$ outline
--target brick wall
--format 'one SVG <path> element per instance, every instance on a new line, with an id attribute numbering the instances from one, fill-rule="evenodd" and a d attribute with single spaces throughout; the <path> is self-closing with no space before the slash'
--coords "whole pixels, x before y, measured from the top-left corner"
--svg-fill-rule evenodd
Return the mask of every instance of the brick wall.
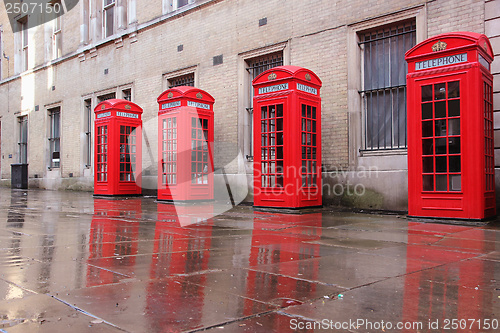
<path id="1" fill-rule="evenodd" d="M 98 92 L 126 84 L 133 84 L 134 101 L 144 108 L 143 122 L 154 122 L 158 106 L 155 99 L 163 91 L 162 74 L 196 65 L 198 87 L 207 91 L 215 97 L 215 155 L 216 167 L 222 167 L 236 156 L 241 141 L 238 137 L 238 87 L 242 84 L 237 72 L 240 53 L 282 42 L 288 41 L 290 64 L 310 68 L 323 80 L 322 101 L 323 164 L 328 167 L 349 168 L 348 144 L 347 79 L 347 29 L 349 25 L 372 18 L 399 12 L 403 9 L 426 4 L 428 36 L 444 32 L 466 30 L 484 33 L 485 6 L 497 6 L 498 1 L 470 0 L 444 0 L 434 1 L 412 0 L 384 1 L 322 1 L 310 2 L 294 0 L 233 0 L 205 1 L 203 6 L 188 10 L 177 16 L 173 13 L 154 25 L 147 24 L 162 15 L 161 0 L 137 0 L 138 31 L 130 30 L 116 43 L 112 40 L 105 44 L 80 45 L 81 8 L 77 7 L 63 17 L 63 60 L 51 66 L 45 67 L 48 44 L 46 29 L 42 26 L 31 29 L 33 48 L 31 56 L 37 70 L 0 82 L 0 113 L 2 121 L 2 178 L 10 178 L 9 162 L 16 162 L 16 115 L 29 114 L 29 151 L 30 175 L 45 175 L 47 162 L 47 106 L 60 103 L 62 114 L 62 158 L 61 177 L 67 177 L 69 173 L 82 177 L 83 96 L 93 96 L 94 102 Z M 11 58 L 9 72 L 13 75 L 14 43 L 5 13 L 0 11 L 0 22 L 4 28 L 3 49 Z M 157 168 L 148 156 L 157 156 L 156 126 L 144 126 L 150 146 L 143 148 L 144 164 Z M 223 54 L 223 64 L 213 66 L 212 57 Z M 267 16 L 267 25 L 259 27 L 258 20 Z M 226 172 L 237 172 L 237 168 L 231 165 Z M 177 52 L 177 46 L 183 44 L 183 52 Z M 12 161 L 7 159 L 8 154 L 14 154 Z M 3 64 L 3 78 L 7 70 Z M 34 111 L 36 105 L 40 111 Z"/>

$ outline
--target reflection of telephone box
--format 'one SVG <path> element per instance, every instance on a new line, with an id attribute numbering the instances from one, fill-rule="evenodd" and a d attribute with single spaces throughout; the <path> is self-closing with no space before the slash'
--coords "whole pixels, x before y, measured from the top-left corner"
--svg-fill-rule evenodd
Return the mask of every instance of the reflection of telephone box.
<path id="1" fill-rule="evenodd" d="M 94 201 L 94 213 L 91 224 L 89 239 L 89 250 L 87 280 L 87 286 L 94 286 L 116 282 L 116 275 L 115 271 L 118 265 L 122 268 L 126 267 L 131 270 L 127 274 L 134 275 L 135 261 L 138 252 L 139 226 L 142 210 L 142 204 L 141 200 L 136 198 L 128 200 L 105 199 L 97 198 Z M 121 262 L 116 260 L 116 256 L 122 256 Z"/>
<path id="2" fill-rule="evenodd" d="M 409 216 L 425 217 L 473 219 L 483 219 L 496 215 L 495 196 L 493 128 L 493 101 L 492 84 L 493 78 L 490 72 L 490 64 L 493 59 L 492 48 L 486 36 L 480 34 L 467 32 L 440 34 L 417 45 L 405 54 L 408 65 L 407 87 L 408 91 L 408 168 Z"/>
<path id="3" fill-rule="evenodd" d="M 253 82 L 254 94 L 254 206 L 289 208 L 296 208 L 318 206 L 322 206 L 321 185 L 321 109 L 320 89 L 322 84 L 320 80 L 313 72 L 303 68 L 294 66 L 279 66 L 266 71 L 255 78 Z"/>
<path id="4" fill-rule="evenodd" d="M 182 217 L 189 218 L 192 212 L 189 208 L 179 207 L 169 204 L 161 203 L 157 205 L 158 213 L 158 218 L 155 229 L 154 253 L 151 274 L 152 279 L 162 278 L 178 274 L 183 274 L 192 273 L 197 270 L 207 270 L 210 253 L 212 226 L 210 222 L 206 222 L 202 224 L 196 224 L 196 217 L 193 217 L 193 225 L 182 225 L 181 221 Z M 213 210 L 212 206 L 206 206 L 205 209 L 209 210 Z"/>
<path id="5" fill-rule="evenodd" d="M 141 117 L 143 110 L 135 104 L 125 100 L 111 99 L 99 103 L 95 109 L 95 133 L 94 156 L 94 195 L 138 195 L 142 193 L 141 185 L 142 159 L 142 133 L 141 129 L 142 123 Z"/>
<path id="6" fill-rule="evenodd" d="M 274 301 L 299 300 L 310 299 L 315 292 L 315 285 L 296 283 L 289 277 L 301 275 L 301 279 L 309 281 L 317 281 L 319 274 L 319 262 L 310 259 L 320 257 L 320 245 L 316 242 L 322 237 L 322 213 L 304 214 L 274 214 L 263 212 L 255 212 L 252 235 L 252 240 L 249 261 L 250 269 L 264 265 L 272 265 L 277 268 L 273 277 L 258 270 L 249 269 L 246 281 L 246 295 L 249 300 L 258 298 L 258 294 L 273 295 Z M 245 303 L 245 315 L 251 315 L 254 303 L 249 301 Z M 293 225 L 297 227 L 284 230 L 282 227 Z M 284 328 L 284 323 L 279 322 L 275 324 Z M 307 269 L 304 269 L 304 260 L 307 260 Z M 281 331 L 277 326 L 272 331 Z"/>
<path id="7" fill-rule="evenodd" d="M 158 200 L 174 200 L 178 201 L 197 200 L 213 200 L 214 196 L 213 189 L 213 151 L 212 151 L 214 136 L 213 110 L 214 98 L 204 91 L 193 87 L 182 86 L 166 90 L 157 99 L 159 104 L 158 129 Z"/>

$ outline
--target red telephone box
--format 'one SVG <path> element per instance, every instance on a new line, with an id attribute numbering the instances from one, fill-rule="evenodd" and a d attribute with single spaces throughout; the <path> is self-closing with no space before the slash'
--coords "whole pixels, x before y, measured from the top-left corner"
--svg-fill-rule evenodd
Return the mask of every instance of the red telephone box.
<path id="1" fill-rule="evenodd" d="M 321 183 L 321 105 L 320 90 L 322 83 L 315 73 L 307 69 L 295 66 L 281 66 L 265 71 L 253 80 L 254 94 L 254 206 L 285 208 L 296 208 L 318 206 L 322 206 Z"/>
<path id="2" fill-rule="evenodd" d="M 95 109 L 95 134 L 94 157 L 94 195 L 138 195 L 142 193 L 141 183 L 142 161 L 142 120 L 141 116 L 143 111 L 139 106 L 126 100 L 112 99 L 99 103 Z"/>
<path id="3" fill-rule="evenodd" d="M 473 219 L 484 219 L 496 215 L 495 196 L 493 129 L 493 102 L 492 86 L 493 78 L 490 72 L 490 65 L 493 59 L 493 53 L 490 43 L 485 35 L 468 32 L 458 32 L 435 36 L 417 45 L 405 54 L 408 65 L 407 85 L 408 93 L 408 169 L 409 215 L 423 217 Z"/>
<path id="4" fill-rule="evenodd" d="M 159 104 L 158 125 L 158 200 L 180 201 L 197 200 L 213 200 L 214 196 L 213 191 L 214 187 L 213 180 L 213 144 L 214 138 L 213 105 L 215 101 L 211 95 L 200 89 L 184 86 L 169 89 L 162 93 L 157 100 Z"/>

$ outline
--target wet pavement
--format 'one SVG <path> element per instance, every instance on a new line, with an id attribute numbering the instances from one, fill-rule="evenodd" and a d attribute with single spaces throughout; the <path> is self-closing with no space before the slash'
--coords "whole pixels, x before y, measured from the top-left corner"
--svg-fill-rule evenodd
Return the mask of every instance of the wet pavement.
<path id="1" fill-rule="evenodd" d="M 204 221 L 201 215 L 217 210 L 213 204 L 202 204 L 196 212 L 191 208 L 156 202 L 153 198 L 94 199 L 90 193 L 0 189 L 0 332 L 299 332 L 500 332 L 500 230 L 496 223 L 480 226 L 427 223 L 409 221 L 403 216 L 337 212 L 327 208 L 295 214 L 255 211 L 250 206 L 240 206 Z"/>

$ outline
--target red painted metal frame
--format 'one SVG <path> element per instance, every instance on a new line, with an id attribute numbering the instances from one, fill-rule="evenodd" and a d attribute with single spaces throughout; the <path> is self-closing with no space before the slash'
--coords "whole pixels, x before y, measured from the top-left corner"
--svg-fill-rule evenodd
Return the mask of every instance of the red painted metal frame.
<path id="1" fill-rule="evenodd" d="M 430 38 L 414 47 L 405 54 L 408 65 L 407 85 L 408 93 L 408 171 L 409 215 L 417 217 L 472 219 L 482 220 L 496 215 L 493 150 L 492 76 L 489 69 L 493 54 L 490 42 L 485 35 L 468 32 L 456 32 L 443 34 Z M 456 122 L 449 118 L 460 119 L 460 131 L 452 136 L 451 121 Z M 440 88 L 445 95 L 441 96 L 436 91 L 427 96 L 426 89 L 434 89 Z M 441 140 L 448 148 L 438 152 L 437 140 Z M 438 121 L 447 131 L 443 134 L 437 134 Z M 453 55 L 460 61 L 450 64 L 440 59 L 452 59 Z M 452 146 L 458 137 L 460 149 L 458 153 Z M 442 100 L 445 114 L 439 111 L 438 100 Z M 438 169 L 438 158 L 448 158 Z M 459 176 L 461 181 L 452 183 L 451 176 Z M 443 175 L 450 175 L 446 182 L 438 184 L 438 180 L 444 180 Z M 459 93 L 453 93 L 456 89 L 459 84 Z M 429 128 L 425 124 L 429 116 Z M 459 109 L 459 116 L 455 113 Z"/>
<path id="2" fill-rule="evenodd" d="M 281 66 L 265 71 L 253 80 L 254 94 L 254 206 L 284 208 L 296 208 L 318 206 L 322 206 L 321 179 L 321 106 L 320 89 L 322 85 L 321 81 L 316 74 L 309 70 L 295 66 Z M 282 123 L 283 129 L 281 134 L 278 125 L 281 117 L 278 113 L 278 105 L 282 105 L 283 110 Z M 269 113 L 274 107 L 275 117 L 270 117 Z M 310 129 L 311 124 L 315 124 L 315 131 Z M 270 120 L 262 119 L 262 115 L 267 116 Z M 305 105 L 305 116 L 303 117 L 303 105 Z M 315 145 L 311 143 L 313 137 L 316 141 Z M 271 137 L 274 132 L 275 143 Z M 262 154 L 267 154 L 265 160 Z M 311 112 L 315 113 L 314 120 Z M 267 138 L 262 137 L 263 132 Z M 269 149 L 274 151 L 274 156 Z M 283 141 L 281 146 L 281 137 Z"/>
<path id="3" fill-rule="evenodd" d="M 159 104 L 158 123 L 158 200 L 176 201 L 213 200 L 214 196 L 213 169 L 214 116 L 213 107 L 215 100 L 211 95 L 200 89 L 184 86 L 167 89 L 156 99 Z M 200 130 L 207 138 L 199 137 Z M 198 133 L 196 138 L 192 138 L 193 133 Z M 201 169 L 192 170 L 193 166 Z M 197 125 L 197 128 L 193 128 L 193 124 Z M 175 121 L 175 131 L 173 125 Z"/>
<path id="4" fill-rule="evenodd" d="M 94 165 L 94 195 L 101 195 L 112 196 L 123 195 L 142 195 L 142 116 L 143 110 L 137 105 L 129 101 L 116 99 L 111 99 L 99 103 L 94 110 L 95 115 Z M 122 127 L 127 128 L 135 128 L 135 136 L 131 136 L 119 133 Z M 125 169 L 125 164 L 132 166 L 135 158 L 135 169 L 133 166 L 130 171 L 123 170 L 120 173 L 120 162 Z M 121 147 L 125 148 L 126 146 L 135 147 L 135 157 L 133 151 L 128 151 L 120 152 Z M 120 161 L 124 154 L 126 159 Z M 120 139 L 125 140 L 125 142 L 120 142 Z"/>

